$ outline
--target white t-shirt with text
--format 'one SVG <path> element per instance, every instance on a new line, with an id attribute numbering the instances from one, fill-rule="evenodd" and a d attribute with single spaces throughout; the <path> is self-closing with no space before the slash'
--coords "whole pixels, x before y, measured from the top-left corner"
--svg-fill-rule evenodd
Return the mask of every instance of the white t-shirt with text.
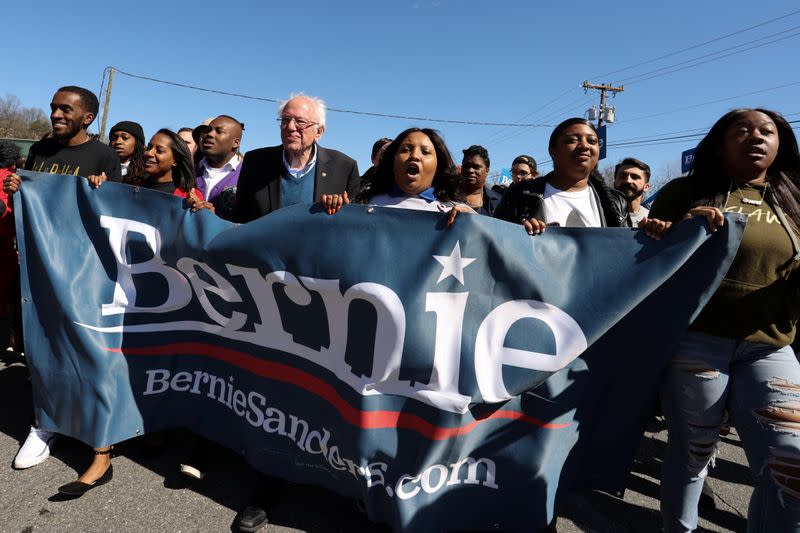
<path id="1" fill-rule="evenodd" d="M 602 227 L 599 205 L 590 186 L 580 191 L 567 192 L 556 188 L 547 183 L 545 187 L 544 200 L 546 223 L 557 223 L 563 227 Z"/>

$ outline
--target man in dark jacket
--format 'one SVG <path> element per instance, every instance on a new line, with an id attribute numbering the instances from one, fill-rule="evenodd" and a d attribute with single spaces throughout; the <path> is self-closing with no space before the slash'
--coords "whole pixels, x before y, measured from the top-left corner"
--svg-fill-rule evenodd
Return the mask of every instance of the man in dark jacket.
<path id="1" fill-rule="evenodd" d="M 356 162 L 345 154 L 319 146 L 318 141 L 326 129 L 324 102 L 318 98 L 303 95 L 292 97 L 280 105 L 278 115 L 282 144 L 278 146 L 253 150 L 245 154 L 239 178 L 233 219 L 239 222 L 249 222 L 280 208 L 296 204 L 318 202 L 322 194 L 341 194 L 346 191 L 352 198 L 358 190 L 360 178 Z"/>
<path id="2" fill-rule="evenodd" d="M 351 158 L 338 151 L 323 148 L 317 144 L 325 129 L 325 104 L 318 98 L 301 95 L 292 97 L 279 106 L 278 115 L 282 144 L 278 146 L 258 149 L 247 152 L 244 157 L 238 182 L 233 220 L 243 223 L 252 221 L 281 208 L 297 204 L 318 202 L 322 194 L 341 194 L 345 192 L 354 197 L 360 185 L 360 177 L 356 162 Z M 240 531 L 256 531 L 268 522 L 265 507 L 280 494 L 281 484 L 279 480 L 265 476 L 264 487 L 238 516 L 237 525 Z"/>

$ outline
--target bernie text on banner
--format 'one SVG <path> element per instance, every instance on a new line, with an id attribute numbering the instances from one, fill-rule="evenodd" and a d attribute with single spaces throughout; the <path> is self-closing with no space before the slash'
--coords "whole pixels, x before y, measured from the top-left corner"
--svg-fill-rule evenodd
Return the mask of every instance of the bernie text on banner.
<path id="1" fill-rule="evenodd" d="M 269 475 L 321 486 L 365 501 L 370 519 L 410 531 L 478 530 L 533 531 L 550 522 L 558 494 L 579 486 L 621 488 L 654 402 L 660 375 L 678 338 L 717 286 L 736 252 L 745 221 L 731 216 L 721 230 L 711 235 L 701 218 L 679 223 L 659 242 L 631 229 L 552 228 L 533 238 L 520 227 L 479 215 L 460 214 L 449 228 L 442 214 L 365 206 L 347 206 L 332 217 L 311 206 L 294 206 L 241 226 L 226 222 L 209 212 L 191 213 L 173 196 L 111 182 L 92 190 L 83 178 L 22 172 L 24 185 L 15 198 L 22 264 L 25 343 L 32 377 L 36 418 L 41 425 L 98 447 L 169 427 L 186 427 L 243 454 L 250 464 Z"/>

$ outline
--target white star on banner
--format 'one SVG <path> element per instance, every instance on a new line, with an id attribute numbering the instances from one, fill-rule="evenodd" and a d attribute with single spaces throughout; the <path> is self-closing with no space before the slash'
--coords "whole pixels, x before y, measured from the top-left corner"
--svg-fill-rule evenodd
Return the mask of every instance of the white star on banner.
<path id="1" fill-rule="evenodd" d="M 437 284 L 450 276 L 454 277 L 463 285 L 464 283 L 463 270 L 477 259 L 473 258 L 465 258 L 461 256 L 460 247 L 458 240 L 450 256 L 433 256 L 436 261 L 441 264 L 443 268 L 442 272 L 437 281 Z"/>

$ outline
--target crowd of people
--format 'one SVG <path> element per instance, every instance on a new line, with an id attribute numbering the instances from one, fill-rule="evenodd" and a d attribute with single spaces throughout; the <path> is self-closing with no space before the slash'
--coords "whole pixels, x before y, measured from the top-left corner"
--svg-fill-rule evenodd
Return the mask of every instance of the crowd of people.
<path id="1" fill-rule="evenodd" d="M 319 203 L 330 216 L 352 201 L 382 207 L 441 212 L 451 224 L 457 216 L 487 215 L 515 224 L 534 237 L 553 227 L 631 227 L 657 240 L 686 218 L 704 216 L 711 232 L 726 224 L 723 213 L 734 212 L 750 217 L 739 250 L 725 279 L 685 335 L 666 372 L 660 396 L 670 435 L 662 476 L 661 507 L 665 532 L 692 531 L 698 527 L 698 502 L 723 426 L 731 422 L 737 428 L 755 481 L 749 512 L 749 531 L 800 531 L 800 367 L 792 347 L 800 310 L 800 155 L 793 129 L 779 113 L 764 109 L 735 109 L 719 119 L 698 146 L 691 171 L 661 188 L 649 212 L 641 203 L 650 186 L 650 167 L 638 158 L 628 157 L 615 166 L 613 183 L 607 184 L 598 171 L 599 141 L 594 124 L 581 118 L 569 118 L 554 128 L 547 147 L 554 169 L 540 177 L 533 156 L 519 155 L 511 164 L 512 183 L 508 187 L 486 186 L 491 161 L 486 148 L 475 144 L 464 149 L 459 170 L 440 133 L 428 128 L 410 128 L 374 143 L 371 168 L 361 175 L 353 158 L 319 144 L 327 126 L 324 101 L 307 95 L 292 96 L 277 106 L 281 145 L 239 152 L 245 124 L 225 114 L 195 128 L 159 129 L 148 141 L 139 123 L 124 120 L 111 128 L 108 146 L 89 135 L 88 128 L 98 113 L 98 99 L 87 89 L 68 85 L 57 90 L 50 105 L 52 133 L 31 147 L 24 169 L 86 177 L 94 188 L 109 180 L 177 195 L 193 210 L 206 209 L 232 222 L 247 223 L 289 205 Z M 1 312 L 10 317 L 11 348 L 22 352 L 17 257 L 14 251 L 13 196 L 23 183 L 15 171 L 20 153 L 7 143 L 0 142 L 0 215 L 0 260 L 7 278 L 0 283 Z M 94 460 L 78 479 L 59 488 L 62 493 L 76 497 L 113 479 L 109 446 L 94 449 Z M 30 468 L 46 460 L 56 435 L 34 425 L 14 461 L 14 468 Z M 267 522 L 265 495 L 238 514 L 239 530 L 255 531 Z M 185 474 L 202 476 L 203 466 L 183 465 Z M 266 487 L 279 482 L 265 478 Z"/>

